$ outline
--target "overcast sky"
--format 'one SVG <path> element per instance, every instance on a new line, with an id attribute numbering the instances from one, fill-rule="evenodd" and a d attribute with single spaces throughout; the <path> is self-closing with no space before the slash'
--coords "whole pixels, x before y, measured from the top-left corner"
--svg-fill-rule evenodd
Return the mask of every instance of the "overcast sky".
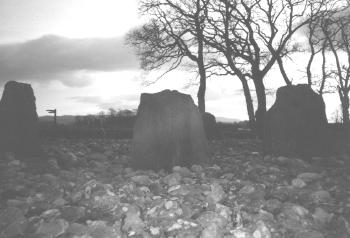
<path id="1" fill-rule="evenodd" d="M 7 81 L 11 80 L 32 83 L 37 100 L 37 110 L 39 115 L 46 115 L 45 109 L 57 108 L 59 114 L 78 114 L 97 113 L 108 108 L 123 109 L 133 109 L 138 107 L 140 93 L 145 92 L 156 92 L 168 88 L 191 94 L 195 101 L 197 88 L 194 75 L 186 72 L 175 72 L 166 76 L 156 83 L 146 87 L 143 82 L 157 77 L 157 73 L 147 74 L 139 70 L 139 64 L 131 49 L 127 48 L 124 44 L 124 37 L 127 32 L 141 23 L 137 11 L 137 0 L 0 0 L 0 90 Z M 219 116 L 241 119 L 247 119 L 244 97 L 237 79 L 221 78 L 209 78 L 207 94 L 207 111 Z M 327 112 L 330 117 L 338 102 L 333 98 L 327 101 Z M 275 87 L 283 85 L 280 75 L 273 73 L 269 76 L 277 78 L 270 87 Z M 275 100 L 273 96 L 268 98 L 269 104 Z M 295 70 L 291 64 L 289 70 Z"/>

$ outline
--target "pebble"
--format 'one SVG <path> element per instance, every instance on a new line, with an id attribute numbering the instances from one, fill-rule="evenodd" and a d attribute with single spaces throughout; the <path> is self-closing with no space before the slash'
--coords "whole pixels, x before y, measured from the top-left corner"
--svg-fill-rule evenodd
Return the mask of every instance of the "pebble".
<path id="1" fill-rule="evenodd" d="M 148 176 L 144 175 L 137 175 L 139 176 L 135 176 L 131 177 L 131 181 L 132 181 L 138 185 L 141 186 L 149 186 L 152 182 Z"/>
<path id="2" fill-rule="evenodd" d="M 170 187 L 177 185 L 179 185 L 181 182 L 181 178 L 182 178 L 180 174 L 176 172 L 177 173 L 174 173 L 170 174 L 165 177 L 164 178 L 163 180 L 165 184 L 166 184 Z"/>
<path id="3" fill-rule="evenodd" d="M 167 230 L 167 231 L 171 231 L 178 230 L 182 228 L 182 225 L 178 223 L 174 223 L 174 224 L 170 226 Z"/>
<path id="4" fill-rule="evenodd" d="M 198 165 L 192 165 L 191 168 L 192 171 L 196 173 L 204 172 L 203 171 L 203 170 L 202 166 Z"/>
<path id="5" fill-rule="evenodd" d="M 330 222 L 332 220 L 333 216 L 334 215 L 327 212 L 323 209 L 318 207 L 317 209 L 316 207 L 314 214 L 312 215 L 315 221 L 323 226 Z"/>
<path id="6" fill-rule="evenodd" d="M 271 233 L 269 229 L 263 221 L 258 221 L 256 226 L 257 226 L 254 232 L 253 233 L 253 238 L 270 238 L 272 237 Z"/>
<path id="7" fill-rule="evenodd" d="M 141 218 L 140 217 L 140 212 L 138 208 L 132 206 L 127 210 L 126 215 L 124 222 L 123 230 L 128 231 L 133 231 L 139 234 L 140 232 L 141 234 L 143 230 L 145 225 Z"/>
<path id="8" fill-rule="evenodd" d="M 224 190 L 220 184 L 216 183 L 213 183 L 209 186 L 211 187 L 211 191 L 207 194 L 207 198 L 206 199 L 208 203 L 212 204 L 216 204 L 222 201 L 226 198 L 226 194 Z"/>
<path id="9" fill-rule="evenodd" d="M 202 238 L 223 238 L 224 236 L 222 229 L 223 228 L 218 225 L 219 224 L 214 223 L 210 224 L 202 230 L 201 237 Z"/>
<path id="10" fill-rule="evenodd" d="M 36 232 L 36 234 L 43 234 L 53 238 L 55 238 L 65 233 L 68 227 L 69 227 L 69 223 L 66 221 L 62 219 L 57 219 L 59 220 L 54 220 L 49 222 L 45 222 L 41 224 Z"/>
<path id="11" fill-rule="evenodd" d="M 172 170 L 174 173 L 178 173 L 183 177 L 188 177 L 192 175 L 191 171 L 188 168 L 184 167 L 176 166 L 175 167 L 174 166 Z"/>
<path id="12" fill-rule="evenodd" d="M 74 237 L 74 236 L 78 236 L 78 237 L 86 235 L 89 233 L 89 228 L 87 226 L 77 223 L 73 223 L 67 228 L 66 233 Z"/>
<path id="13" fill-rule="evenodd" d="M 316 204 L 327 203 L 331 202 L 332 199 L 330 193 L 328 191 L 322 190 L 320 191 L 318 191 L 311 193 L 310 197 L 311 201 L 315 203 Z"/>
<path id="14" fill-rule="evenodd" d="M 151 226 L 150 229 L 151 234 L 155 236 L 161 235 L 160 234 L 160 228 L 159 227 L 155 227 Z"/>
<path id="15" fill-rule="evenodd" d="M 316 173 L 306 172 L 308 173 L 303 173 L 298 175 L 297 178 L 301 179 L 302 180 L 306 183 L 308 183 L 318 180 L 322 178 L 322 175 L 321 175 L 317 173 Z"/>
<path id="16" fill-rule="evenodd" d="M 199 215 L 200 216 L 196 219 L 196 223 L 197 222 L 204 228 L 210 225 L 211 224 L 215 223 L 222 228 L 226 226 L 225 225 L 229 222 L 224 217 L 219 214 L 215 212 L 210 211 L 206 211 Z"/>
<path id="17" fill-rule="evenodd" d="M 296 188 L 304 188 L 307 184 L 304 182 L 305 181 L 299 178 L 295 178 L 297 179 L 293 179 L 292 182 L 292 186 Z"/>
<path id="18" fill-rule="evenodd" d="M 299 233 L 294 237 L 299 238 L 325 238 L 325 236 L 321 233 L 317 231 L 304 231 Z"/>

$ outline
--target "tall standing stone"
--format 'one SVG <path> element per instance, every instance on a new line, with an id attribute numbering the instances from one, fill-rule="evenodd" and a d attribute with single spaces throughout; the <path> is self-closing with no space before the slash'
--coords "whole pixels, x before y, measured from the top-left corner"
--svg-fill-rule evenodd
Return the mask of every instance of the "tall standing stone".
<path id="1" fill-rule="evenodd" d="M 311 157 L 309 156 L 323 155 L 328 153 L 329 145 L 327 142 L 327 119 L 325 111 L 325 105 L 321 96 L 316 93 L 307 85 L 303 84 L 282 87 L 277 90 L 276 100 L 273 106 L 268 111 L 265 119 L 265 123 L 263 143 L 265 152 L 270 154 L 292 156 Z"/>
<path id="2" fill-rule="evenodd" d="M 20 83 L 13 81 L 11 81 L 6 83 L 0 103 L 0 152 L 14 152 L 21 155 L 34 155 L 38 154 L 40 150 L 39 146 L 38 131 L 38 116 L 36 111 L 35 98 L 33 90 L 30 84 Z"/>
<path id="3" fill-rule="evenodd" d="M 155 169 L 153 170 L 165 169 L 170 170 L 174 165 L 185 166 L 190 166 L 194 164 L 204 164 L 208 162 L 208 145 L 201 116 L 190 95 L 183 94 L 176 91 L 165 90 L 154 94 L 142 94 L 133 134 L 132 157 L 132 166 L 141 169 Z"/>

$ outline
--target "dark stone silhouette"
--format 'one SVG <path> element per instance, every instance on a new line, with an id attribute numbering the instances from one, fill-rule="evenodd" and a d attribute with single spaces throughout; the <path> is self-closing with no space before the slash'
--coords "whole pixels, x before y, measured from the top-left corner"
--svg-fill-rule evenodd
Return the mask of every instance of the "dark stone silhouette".
<path id="1" fill-rule="evenodd" d="M 219 129 L 217 125 L 215 116 L 213 114 L 206 112 L 203 115 L 202 113 L 202 118 L 204 126 L 205 133 L 208 139 L 216 139 L 220 138 L 220 134 Z"/>
<path id="2" fill-rule="evenodd" d="M 38 116 L 36 111 L 35 98 L 31 84 L 19 83 L 14 81 L 6 82 L 0 104 L 0 152 L 14 152 L 19 155 L 31 156 L 32 155 L 38 155 L 40 151 L 40 148 L 38 136 Z"/>
<path id="3" fill-rule="evenodd" d="M 276 100 L 274 104 L 268 111 L 266 115 L 263 142 L 265 153 L 278 155 L 295 156 L 307 157 L 327 154 L 329 149 L 329 144 L 327 141 L 327 119 L 325 111 L 325 105 L 321 96 L 317 94 L 307 85 L 303 84 L 293 86 L 286 86 L 282 87 L 277 90 Z"/>
<path id="4" fill-rule="evenodd" d="M 190 166 L 194 164 L 204 164 L 208 162 L 208 146 L 202 122 L 201 116 L 190 95 L 183 94 L 176 91 L 165 90 L 154 94 L 142 94 L 133 134 L 132 157 L 132 167 L 142 169 L 152 169 L 156 170 L 163 169 L 170 170 L 174 165 L 186 166 Z"/>

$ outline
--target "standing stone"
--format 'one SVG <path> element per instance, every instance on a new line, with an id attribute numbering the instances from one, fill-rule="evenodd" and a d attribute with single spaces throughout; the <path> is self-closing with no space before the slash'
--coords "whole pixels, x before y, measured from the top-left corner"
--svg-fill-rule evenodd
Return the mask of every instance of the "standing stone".
<path id="1" fill-rule="evenodd" d="M 327 119 L 325 111 L 325 105 L 321 96 L 317 94 L 307 85 L 303 84 L 292 86 L 286 86 L 282 87 L 277 90 L 276 100 L 274 104 L 267 113 L 265 120 L 264 136 L 263 141 L 265 153 L 276 154 L 274 155 L 296 156 L 307 157 L 327 154 L 329 146 L 327 142 Z"/>
<path id="2" fill-rule="evenodd" d="M 208 162 L 208 146 L 202 122 L 201 116 L 190 95 L 183 94 L 176 91 L 165 90 L 154 94 L 142 94 L 133 134 L 132 157 L 132 166 L 141 169 L 152 169 L 156 170 L 163 169 L 171 170 L 172 167 L 177 165 L 189 167 L 194 164 L 203 164 Z"/>
<path id="3" fill-rule="evenodd" d="M 19 83 L 14 81 L 6 82 L 0 104 L 0 152 L 14 152 L 20 155 L 34 155 L 38 154 L 40 150 L 39 146 L 38 131 L 38 116 L 36 111 L 35 98 L 31 84 Z"/>
<path id="4" fill-rule="evenodd" d="M 220 138 L 220 134 L 219 129 L 217 125 L 216 119 L 214 115 L 210 113 L 206 112 L 202 114 L 202 118 L 204 126 L 205 133 L 208 139 L 216 139 Z"/>

